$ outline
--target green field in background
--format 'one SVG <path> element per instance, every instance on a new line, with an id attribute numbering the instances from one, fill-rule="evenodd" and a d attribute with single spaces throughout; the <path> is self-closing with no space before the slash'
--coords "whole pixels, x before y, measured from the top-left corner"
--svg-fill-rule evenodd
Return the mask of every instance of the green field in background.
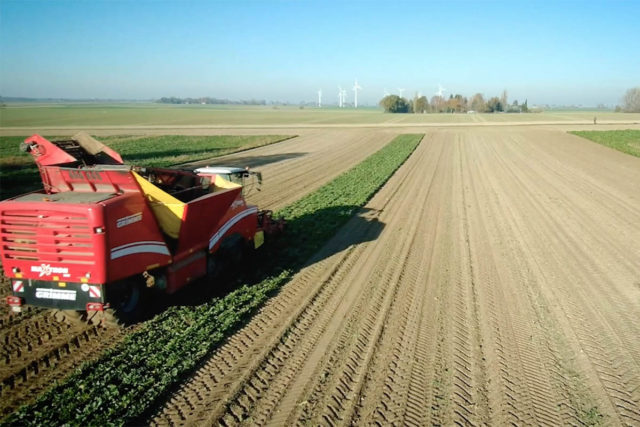
<path id="1" fill-rule="evenodd" d="M 547 111 L 539 113 L 513 114 L 468 114 L 464 113 L 452 114 L 388 114 L 377 108 L 342 109 L 334 108 L 319 109 L 312 107 L 278 106 L 178 105 L 148 103 L 112 104 L 33 104 L 29 103 L 17 104 L 12 103 L 0 109 L 0 127 L 108 126 L 180 126 L 295 125 L 336 125 L 462 123 L 541 121 L 592 121 L 595 115 L 601 121 L 613 120 L 620 121 L 640 121 L 640 114 L 584 111 Z"/>
<path id="2" fill-rule="evenodd" d="M 637 157 L 640 157 L 640 130 L 611 130 L 609 131 L 572 131 L 571 133 L 600 144 Z"/>

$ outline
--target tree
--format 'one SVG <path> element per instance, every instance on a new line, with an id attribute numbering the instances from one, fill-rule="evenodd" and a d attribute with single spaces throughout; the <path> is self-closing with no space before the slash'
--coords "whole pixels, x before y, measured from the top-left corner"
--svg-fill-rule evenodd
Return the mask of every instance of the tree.
<path id="1" fill-rule="evenodd" d="M 415 96 L 413 102 L 413 112 L 416 113 L 426 113 L 429 107 L 428 99 L 424 96 L 419 96 L 421 97 Z"/>
<path id="2" fill-rule="evenodd" d="M 528 107 L 528 101 L 526 98 L 525 101 L 521 106 L 521 112 L 525 113 L 529 112 Z"/>
<path id="3" fill-rule="evenodd" d="M 502 106 L 502 110 L 499 111 L 505 111 L 508 107 L 508 101 L 507 92 L 506 88 L 503 92 L 501 97 L 500 100 Z"/>
<path id="4" fill-rule="evenodd" d="M 400 97 L 396 95 L 388 95 L 381 100 L 379 104 L 386 112 L 395 113 L 407 113 L 409 110 L 409 103 L 405 99 Z"/>
<path id="5" fill-rule="evenodd" d="M 491 97 L 487 102 L 487 111 L 490 112 L 499 112 L 504 111 L 504 108 L 502 104 L 500 99 L 496 97 Z"/>
<path id="6" fill-rule="evenodd" d="M 472 98 L 470 104 L 470 109 L 474 111 L 479 112 L 481 113 L 486 111 L 486 102 L 483 95 L 480 93 L 476 93 Z"/>
<path id="7" fill-rule="evenodd" d="M 433 112 L 440 113 L 444 112 L 446 108 L 446 101 L 442 96 L 436 95 L 431 98 L 431 100 L 430 104 Z"/>
<path id="8" fill-rule="evenodd" d="M 640 86 L 633 88 L 627 90 L 623 99 L 623 112 L 640 112 Z"/>

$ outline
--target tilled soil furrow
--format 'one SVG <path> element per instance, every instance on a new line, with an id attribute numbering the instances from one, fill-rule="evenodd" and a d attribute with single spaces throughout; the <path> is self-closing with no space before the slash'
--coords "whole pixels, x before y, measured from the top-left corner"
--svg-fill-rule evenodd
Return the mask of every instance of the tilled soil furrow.
<path id="1" fill-rule="evenodd" d="M 370 204 L 385 225 L 377 239 L 319 259 L 285 287 L 271 316 L 255 316 L 265 320 L 242 345 L 228 351 L 247 353 L 219 361 L 216 367 L 218 400 L 209 400 L 201 387 L 187 397 L 197 417 L 180 418 L 179 423 L 263 424 L 494 425 L 538 425 L 639 424 L 640 388 L 640 324 L 634 321 L 640 313 L 639 257 L 640 200 L 634 194 L 640 175 L 637 161 L 624 159 L 553 130 L 435 129 Z M 285 290 L 300 283 L 300 294 Z M 623 162 L 625 168 L 617 170 L 612 160 Z M 352 222 L 356 236 L 364 231 Z M 599 175 L 598 162 L 604 162 Z"/>
<path id="2" fill-rule="evenodd" d="M 27 354 L 32 352 L 40 346 L 44 346 L 55 337 L 71 329 L 70 325 L 57 322 L 51 319 L 47 312 L 41 312 L 36 315 L 21 318 L 22 321 L 16 322 L 0 331 L 0 339 L 3 345 L 2 350 L 0 350 L 0 360 L 5 361 L 0 369 L 0 378 L 3 377 L 2 373 L 7 369 L 12 369 L 9 366 Z"/>
<path id="3" fill-rule="evenodd" d="M 640 425 L 640 211 L 640 162 L 552 128 L 433 128 L 415 152 L 356 218 L 352 219 L 295 277 L 176 390 L 147 422 L 156 425 L 290 425 L 294 424 L 461 425 Z M 264 191 L 251 193 L 249 199 L 265 208 L 278 208 L 321 185 L 384 145 L 395 133 L 372 129 L 306 130 L 301 138 L 227 157 L 253 160 L 265 174 Z M 3 357 L 9 361 L 22 360 L 21 349 L 33 347 L 41 373 L 29 381 L 15 380 L 15 388 L 0 391 L 8 412 L 21 402 L 4 399 L 37 394 L 54 372 L 64 376 L 81 357 L 92 357 L 97 342 L 119 339 L 78 333 L 50 349 L 42 338 L 50 329 L 35 312 L 16 322 L 17 316 L 1 317 L 0 326 L 14 335 L 4 337 Z M 61 347 L 49 363 L 42 358 Z M 51 340 L 67 333 L 63 330 L 51 334 Z"/>
<path id="4" fill-rule="evenodd" d="M 413 356 L 423 300 L 425 281 L 425 275 L 429 270 L 422 267 L 430 261 L 431 253 L 425 250 L 424 236 L 428 229 L 435 229 L 434 224 L 428 221 L 418 221 L 417 239 L 413 240 L 411 253 L 417 255 L 409 258 L 404 269 L 404 281 L 407 285 L 399 292 L 400 296 L 393 309 L 402 315 L 391 316 L 385 326 L 366 376 L 360 397 L 356 401 L 355 415 L 352 422 L 358 424 L 374 422 L 384 424 L 402 422 L 404 410 L 407 404 L 408 385 L 413 362 Z M 428 189 L 419 205 L 425 211 L 430 206 L 439 206 L 431 203 L 434 189 L 440 189 L 439 182 L 434 184 L 437 168 L 442 162 L 438 161 L 434 172 L 430 179 L 423 179 L 425 172 L 431 173 L 428 167 L 420 175 L 419 181 L 429 183 L 424 186 Z"/>
<path id="5" fill-rule="evenodd" d="M 33 348 L 19 357 L 13 358 L 2 370 L 2 387 L 0 391 L 0 416 L 6 416 L 21 405 L 28 403 L 36 398 L 39 393 L 49 388 L 53 382 L 64 378 L 83 363 L 96 358 L 103 350 L 112 346 L 121 340 L 126 333 L 124 329 L 114 328 L 105 328 L 97 326 L 76 326 L 60 325 L 52 318 L 49 330 L 43 329 L 42 333 L 50 337 L 45 346 L 42 341 L 32 337 L 30 344 Z M 47 324 L 47 316 L 42 319 Z"/>
<path id="6" fill-rule="evenodd" d="M 266 378 L 278 371 L 277 367 L 286 356 L 282 348 L 292 347 L 288 339 L 305 337 L 296 331 L 297 325 L 291 325 L 295 322 L 306 324 L 312 322 L 317 316 L 316 304 L 324 304 L 327 299 L 333 296 L 335 286 L 322 286 L 306 295 L 301 291 L 308 291 L 311 284 L 339 283 L 339 277 L 334 278 L 337 266 L 350 261 L 350 256 L 341 257 L 337 255 L 302 271 L 294 286 L 287 286 L 280 295 L 270 301 L 250 323 L 233 338 L 255 336 L 256 340 L 243 339 L 245 344 L 243 348 L 225 344 L 213 356 L 176 397 L 169 402 L 152 421 L 161 424 L 167 423 L 200 421 L 221 416 L 233 397 L 247 395 L 252 402 L 259 396 Z M 277 324 L 268 321 L 288 313 L 283 308 L 295 303 L 295 299 L 306 301 L 299 312 L 293 313 L 288 321 Z M 192 390 L 200 390 L 206 384 L 207 390 L 198 397 L 198 401 L 206 404 L 193 407 L 194 411 L 181 411 L 179 407 L 192 406 Z M 247 359 L 266 360 L 266 362 L 254 364 L 252 369 L 247 369 Z M 166 418 L 164 414 L 169 414 L 173 412 L 179 413 L 179 419 Z M 336 263 L 332 269 L 327 268 L 327 263 Z M 280 344 L 286 336 L 287 342 Z M 253 373 L 256 381 L 252 382 Z M 321 295 L 316 293 L 322 289 Z"/>
<path id="7" fill-rule="evenodd" d="M 603 329 L 606 323 L 600 308 L 601 299 L 585 299 L 580 297 L 585 291 L 584 285 L 588 286 L 592 284 L 591 276 L 576 268 L 584 258 L 576 257 L 574 262 L 568 262 L 552 266 L 558 260 L 565 259 L 572 253 L 571 246 L 562 248 L 560 253 L 555 245 L 548 245 L 543 248 L 525 248 L 529 252 L 542 257 L 547 254 L 545 269 L 557 273 L 560 278 L 550 277 L 552 283 L 563 284 L 552 288 L 555 294 L 549 298 L 562 302 L 564 315 L 571 323 L 572 332 L 577 334 L 579 349 L 586 354 L 602 383 L 603 389 L 622 418 L 621 423 L 630 416 L 634 423 L 637 416 L 637 398 L 634 393 L 638 388 L 637 369 L 629 382 L 619 380 L 605 383 L 602 378 L 616 378 L 616 361 L 626 360 L 627 367 L 633 365 L 625 349 L 630 347 L 607 341 L 617 335 L 615 331 Z M 543 202 L 534 197 L 520 202 L 529 205 L 524 212 L 537 212 L 540 221 L 545 222 L 545 228 L 535 230 L 536 233 L 557 233 L 549 236 L 547 242 L 571 241 L 573 237 L 557 224 L 562 219 L 550 217 Z M 523 168 L 516 170 L 512 168 L 510 173 L 517 179 L 513 181 L 526 188 L 522 191 L 532 194 L 527 186 L 532 180 L 523 180 L 520 175 Z M 526 236 L 525 240 L 537 242 L 541 239 L 537 236 Z M 611 357 L 608 352 L 617 349 L 617 357 Z M 631 411 L 627 406 L 629 396 L 633 402 Z M 517 227 L 524 232 L 529 228 L 521 224 Z M 605 315 L 610 318 L 616 314 L 608 310 Z M 586 308 L 592 308 L 589 314 L 583 313 Z M 559 235 L 566 238 L 558 240 L 554 237 Z M 609 292 L 600 286 L 600 292 Z M 626 397 L 621 399 L 617 394 L 621 394 Z M 617 322 L 612 324 L 627 324 Z M 546 275 L 541 273 L 541 278 Z"/>
<path id="8" fill-rule="evenodd" d="M 279 390 L 286 390 L 286 383 L 291 382 L 295 377 L 298 364 L 306 358 L 309 354 L 308 348 L 312 348 L 316 334 L 306 329 L 305 323 L 312 323 L 317 327 L 313 328 L 320 333 L 326 328 L 326 324 L 331 321 L 332 317 L 331 310 L 327 311 L 325 307 L 337 307 L 343 298 L 340 295 L 332 297 L 334 301 L 324 307 L 323 312 L 324 320 L 317 318 L 317 314 L 305 322 L 304 318 L 296 320 L 296 325 L 290 329 L 281 331 L 282 336 L 286 331 L 286 337 L 282 338 L 283 344 L 280 348 L 293 348 L 295 352 L 278 357 L 279 349 L 271 350 L 272 355 L 267 360 L 285 359 L 290 361 L 300 360 L 295 363 L 290 363 L 282 369 L 278 370 L 277 363 L 263 363 L 263 369 L 255 371 L 261 372 L 262 381 L 267 380 L 271 380 L 272 388 L 270 389 L 269 398 L 263 399 L 250 415 L 253 422 L 261 419 L 266 420 L 273 406 L 278 400 Z M 227 415 L 223 417 L 224 421 L 230 423 L 239 422 L 244 416 L 241 411 L 238 411 L 238 406 L 236 402 L 240 402 L 245 392 L 240 392 L 237 400 L 230 401 L 225 407 L 229 408 Z M 336 277 L 332 278 L 333 274 L 329 275 L 324 281 L 331 279 L 335 288 L 342 280 L 339 272 Z M 351 271 L 351 261 L 342 266 L 342 271 Z M 305 284 L 306 280 L 302 280 L 299 286 L 303 289 L 308 289 L 308 284 Z M 300 343 L 300 336 L 311 338 Z M 285 291 L 296 283 L 295 279 L 292 284 L 285 286 Z M 252 387 L 259 396 L 260 390 L 258 387 Z M 389 199 L 388 196 L 385 202 L 384 200 L 381 207 L 385 206 Z M 280 341 L 280 337 L 275 335 L 274 341 Z M 301 333 L 295 332 L 302 324 Z M 247 384 L 255 384 L 253 381 L 245 380 Z M 362 221 L 355 221 L 356 224 L 362 224 Z M 359 255 L 354 257 L 354 261 L 358 260 Z M 240 374 L 247 379 L 249 376 Z M 208 419 L 215 420 L 215 416 Z M 342 287 L 343 291 L 349 288 Z M 284 383 L 284 385 L 278 386 L 279 383 Z M 212 411 L 207 411 L 210 416 Z M 358 295 L 349 297 L 352 299 Z M 315 310 L 307 310 L 312 313 Z M 280 299 L 277 296 L 274 300 Z M 331 291 L 327 294 L 331 296 Z M 299 276 L 305 276 L 304 273 Z M 364 224 L 367 229 L 368 225 Z M 327 285 L 328 288 L 332 287 Z"/>
<path id="9" fill-rule="evenodd" d="M 509 402 L 506 412 L 523 420 L 546 414 L 544 418 L 548 423 L 557 423 L 554 417 L 548 421 L 548 414 L 559 413 L 566 423 L 575 423 L 582 415 L 582 405 L 591 404 L 592 400 L 587 395 L 583 384 L 578 391 L 572 380 L 567 380 L 575 366 L 561 356 L 558 347 L 566 346 L 565 341 L 550 319 L 547 310 L 548 301 L 535 292 L 539 285 L 531 272 L 537 267 L 531 264 L 518 243 L 525 240 L 520 236 L 521 229 L 515 222 L 514 204 L 504 201 L 505 196 L 501 190 L 501 182 L 512 181 L 514 177 L 495 179 L 500 173 L 490 174 L 478 167 L 476 173 L 480 176 L 486 176 L 485 180 L 476 180 L 476 183 L 485 183 L 483 191 L 481 186 L 476 193 L 481 198 L 483 194 L 485 202 L 494 208 L 486 212 L 490 215 L 501 214 L 504 219 L 501 227 L 489 231 L 487 235 L 479 237 L 489 242 L 488 235 L 492 235 L 500 245 L 492 250 L 484 250 L 487 254 L 511 254 L 512 262 L 518 268 L 508 269 L 500 267 L 496 270 L 488 263 L 482 265 L 492 267 L 487 273 L 489 277 L 503 277 L 499 284 L 518 283 L 525 285 L 522 292 L 517 292 L 517 286 L 502 287 L 497 289 L 504 302 L 500 306 L 507 316 L 525 315 L 516 320 L 518 326 L 517 340 L 513 336 L 509 338 L 510 345 L 500 345 L 500 354 L 511 355 L 501 372 L 510 373 L 511 377 L 504 377 L 503 385 L 509 389 L 508 396 L 512 396 L 512 391 L 520 392 L 530 390 L 538 396 L 531 400 L 524 396 Z M 495 172 L 504 172 L 504 160 L 495 162 L 501 157 L 491 148 L 483 154 L 494 160 Z M 513 321 L 506 319 L 502 326 L 502 333 L 511 332 Z M 545 383 L 541 390 L 538 382 L 547 377 L 553 386 L 554 393 L 550 394 L 549 385 Z M 537 402 L 536 407 L 528 406 L 521 406 L 526 402 Z M 480 221 L 474 230 L 485 231 Z M 505 266 L 509 264 L 503 261 L 494 265 Z M 532 326 L 531 321 L 523 319 L 534 319 L 536 327 Z M 556 402 L 556 408 L 549 404 L 543 402 Z M 483 224 L 494 225 L 489 220 Z M 548 370 L 546 375 L 540 375 L 544 370 Z M 541 418 L 536 418 L 538 423 L 542 422 Z M 522 370 L 526 366 L 530 366 L 526 371 Z M 478 157 L 484 155 L 479 151 Z M 522 360 L 528 360 L 526 365 Z M 507 310 L 510 305 L 513 309 Z M 520 406 L 519 410 L 514 405 Z"/>
<path id="10" fill-rule="evenodd" d="M 373 291 L 369 299 L 360 301 L 351 312 L 351 321 L 347 322 L 348 327 L 343 329 L 339 341 L 343 344 L 335 348 L 326 362 L 320 375 L 325 381 L 316 383 L 311 392 L 304 400 L 308 403 L 302 413 L 288 419 L 288 421 L 309 422 L 315 423 L 324 422 L 331 424 L 346 423 L 351 419 L 364 376 L 367 372 L 366 368 L 377 346 L 378 340 L 389 314 L 399 298 L 404 297 L 405 285 L 405 271 L 410 275 L 411 269 L 419 266 L 408 266 L 409 255 L 416 235 L 415 231 L 419 223 L 417 216 L 421 213 L 421 209 L 409 210 L 408 226 L 392 234 L 393 241 L 384 240 L 378 244 L 387 248 L 381 255 L 386 259 L 386 265 L 378 263 L 379 257 L 374 257 L 375 265 L 367 276 L 377 280 L 366 279 L 366 288 Z M 400 209 L 404 210 L 409 207 L 405 198 Z M 388 229 L 382 233 L 389 236 L 392 231 Z M 418 196 L 419 199 L 426 200 L 425 196 Z"/>

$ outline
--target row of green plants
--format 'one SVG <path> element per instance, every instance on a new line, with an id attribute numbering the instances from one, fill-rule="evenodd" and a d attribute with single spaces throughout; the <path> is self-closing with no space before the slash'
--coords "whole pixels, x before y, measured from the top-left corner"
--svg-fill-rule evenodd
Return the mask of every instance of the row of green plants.
<path id="1" fill-rule="evenodd" d="M 97 425 L 141 423 L 153 408 L 183 379 L 234 331 L 249 320 L 252 314 L 302 267 L 304 263 L 362 207 L 408 158 L 422 140 L 423 135 L 400 135 L 380 150 L 334 180 L 277 213 L 287 220 L 287 229 L 284 236 L 267 246 L 265 256 L 256 257 L 267 261 L 256 263 L 256 268 L 244 278 L 245 284 L 232 292 L 195 306 L 173 306 L 146 322 L 143 327 L 130 335 L 118 346 L 105 352 L 97 361 L 85 364 L 68 378 L 39 397 L 35 403 L 24 407 L 6 419 L 4 423 L 20 425 L 65 424 L 93 424 Z"/>
<path id="2" fill-rule="evenodd" d="M 125 163 L 153 167 L 167 167 L 184 163 L 207 159 L 250 149 L 283 141 L 291 138 L 296 135 L 225 135 L 203 136 L 169 135 L 143 136 L 132 136 L 120 136 L 98 137 L 99 140 L 120 153 Z M 42 187 L 37 167 L 30 155 L 20 150 L 20 144 L 26 137 L 20 136 L 0 137 L 0 200 L 27 192 L 36 190 Z M 70 138 L 68 137 L 46 137 L 53 140 Z"/>
<path id="3" fill-rule="evenodd" d="M 597 143 L 640 158 L 640 130 L 626 129 L 628 130 L 589 131 L 572 131 L 571 133 L 590 140 Z"/>

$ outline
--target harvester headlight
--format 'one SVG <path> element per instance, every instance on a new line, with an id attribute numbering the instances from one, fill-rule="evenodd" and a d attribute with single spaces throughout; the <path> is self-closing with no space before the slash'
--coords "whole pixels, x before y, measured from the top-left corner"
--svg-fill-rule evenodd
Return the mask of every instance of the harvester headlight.
<path id="1" fill-rule="evenodd" d="M 13 266 L 12 271 L 14 274 L 19 273 L 20 273 L 20 269 L 18 267 L 14 267 Z"/>
<path id="2" fill-rule="evenodd" d="M 91 273 L 89 272 L 88 271 L 85 275 L 85 276 L 88 280 L 91 276 Z"/>
<path id="3" fill-rule="evenodd" d="M 95 233 L 98 234 L 103 234 L 104 232 L 104 228 L 102 227 L 95 227 L 94 230 Z"/>

